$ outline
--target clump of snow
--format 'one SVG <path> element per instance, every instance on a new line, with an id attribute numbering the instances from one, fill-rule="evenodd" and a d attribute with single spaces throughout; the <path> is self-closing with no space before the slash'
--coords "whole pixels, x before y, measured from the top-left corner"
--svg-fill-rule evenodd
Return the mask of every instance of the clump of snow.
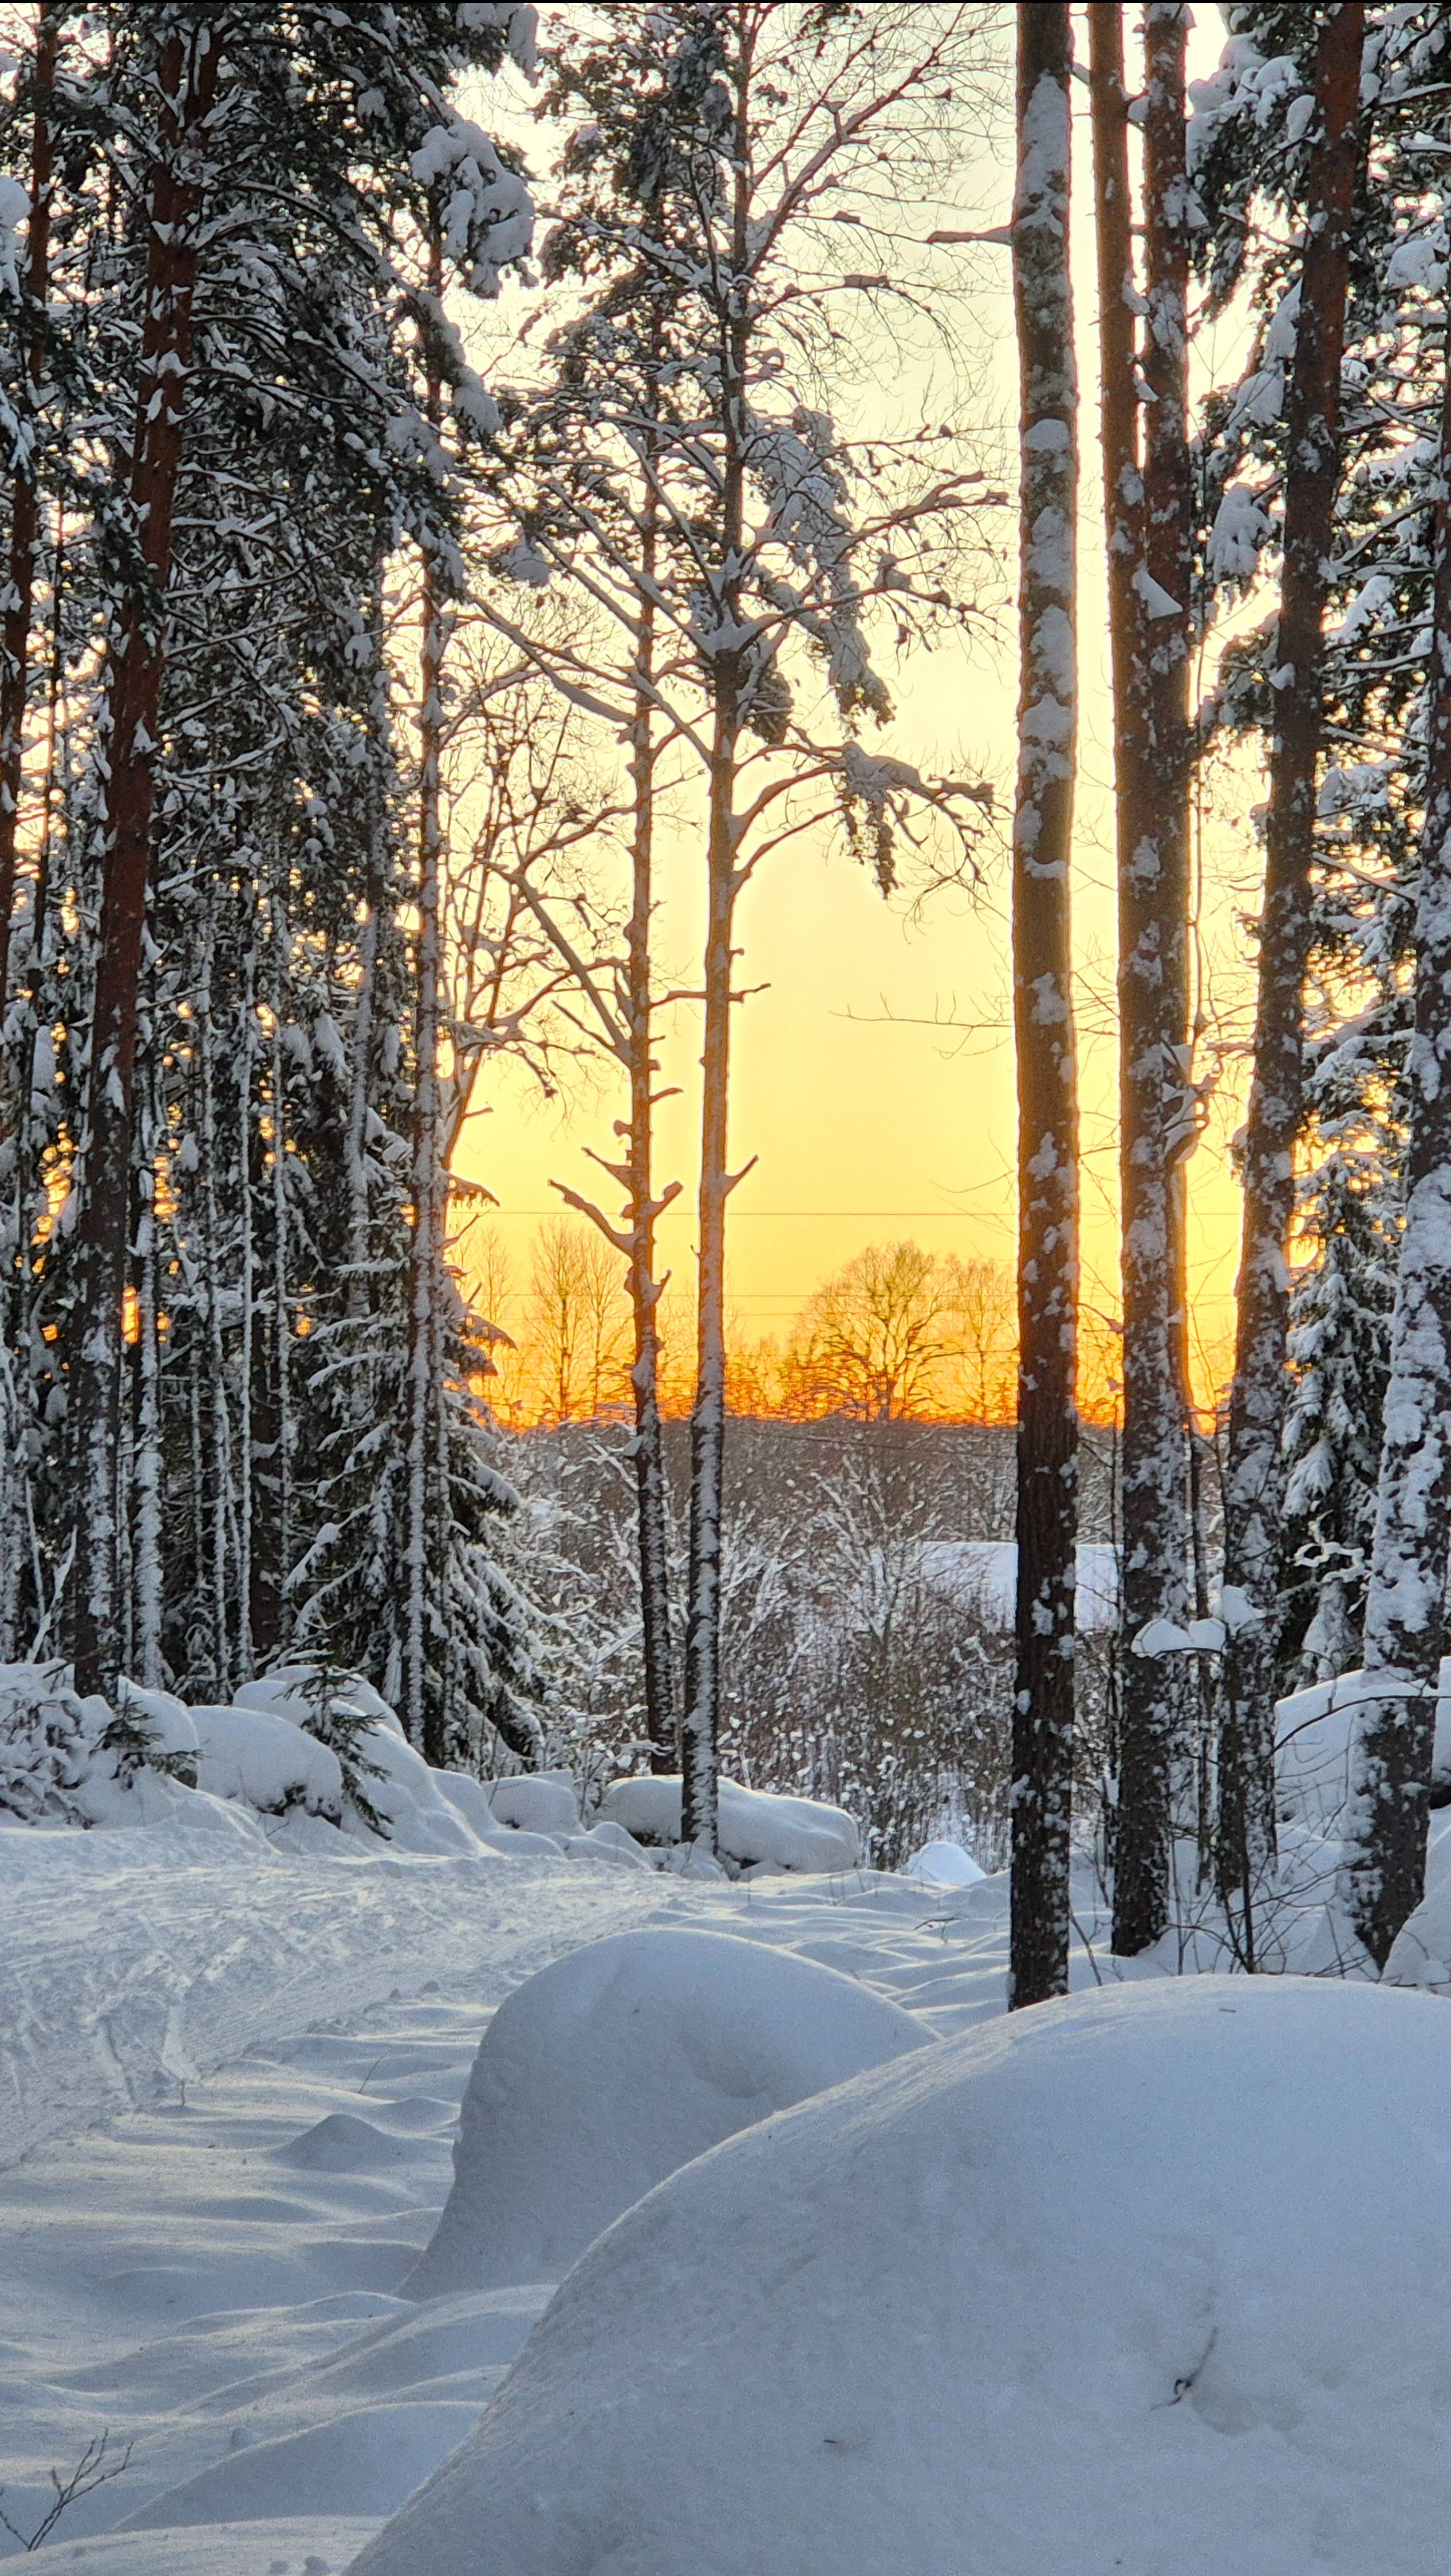
<path id="1" fill-rule="evenodd" d="M 906 1864 L 904 1876 L 938 1886 L 967 1886 L 982 1880 L 988 1875 L 964 1846 L 949 1839 L 935 1839 L 921 1848 Z"/>
<path id="2" fill-rule="evenodd" d="M 666 2175 L 743 2127 L 924 2043 L 923 2027 L 899 2007 L 828 1967 L 747 1941 L 703 1931 L 648 1928 L 611 1937 L 542 1971 L 507 1999 L 484 2034 L 464 2098 L 452 2190 L 430 2245 L 404 2286 L 410 2296 L 429 2296 L 476 2286 L 557 2279 L 600 2232 Z"/>
<path id="3" fill-rule="evenodd" d="M 513 1830 L 502 1825 L 494 1816 L 488 1785 L 472 1774 L 447 1770 L 429 1774 L 439 1793 L 456 1810 L 485 1848 L 509 1851 L 514 1857 L 558 1855 L 563 1847 L 554 1837 Z"/>
<path id="4" fill-rule="evenodd" d="M 822 1802 L 750 1789 L 724 1778 L 719 1783 L 719 1850 L 726 1860 L 740 1866 L 770 1862 L 788 1871 L 827 1872 L 854 1869 L 861 1857 L 857 1824 L 844 1810 Z M 616 1781 L 604 1792 L 599 1811 L 602 1820 L 620 1825 L 641 1844 L 677 1845 L 681 1838 L 681 1780 L 678 1774 Z"/>
<path id="5" fill-rule="evenodd" d="M 672 2176 L 593 2246 L 565 2283 L 476 2431 L 360 2555 L 354 2576 L 473 2576 L 484 2567 L 529 2576 L 608 2568 L 622 2576 L 826 2576 L 877 2568 L 902 2576 L 1035 2576 L 1120 2567 L 1137 2575 L 1418 2576 L 1443 2562 L 1451 2493 L 1451 2057 L 1441 2007 L 1427 1997 L 1319 1980 L 1200 1978 L 1103 1989 L 1014 2016 L 891 2064 L 753 2129 Z"/>
<path id="6" fill-rule="evenodd" d="M 64 1664 L 0 1666 L 0 1823 L 79 1828 L 173 1823 L 216 1831 L 220 1805 L 261 1824 L 278 1848 L 338 1856 L 355 1844 L 419 1854 L 560 1857 L 571 1842 L 578 1856 L 627 1858 L 621 1848 L 582 1831 L 572 1774 L 560 1772 L 496 1784 L 502 1803 L 492 1805 L 487 1786 L 465 1774 L 435 1772 L 408 1742 L 396 1714 L 363 1676 L 299 1660 L 240 1686 L 234 1704 L 188 1707 L 166 1692 L 121 1682 L 114 1710 L 103 1698 L 78 1699 Z"/>

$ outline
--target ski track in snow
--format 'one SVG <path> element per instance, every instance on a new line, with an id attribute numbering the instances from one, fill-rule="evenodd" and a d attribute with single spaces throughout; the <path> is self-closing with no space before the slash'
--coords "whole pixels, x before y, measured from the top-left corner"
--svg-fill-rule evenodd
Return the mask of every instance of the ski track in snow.
<path id="1" fill-rule="evenodd" d="M 354 2015 L 391 1992 L 464 1985 L 481 2006 L 498 2002 L 511 1985 L 580 1941 L 642 1919 L 660 1903 L 655 1877 L 561 1860 L 366 1856 L 318 1861 L 295 1855 L 218 1857 L 214 1837 L 189 1837 L 172 1827 L 83 1834 L 0 1833 L 7 1953 L 0 1983 L 0 2169 L 44 2140 L 155 2102 L 239 2055 L 258 2037 L 285 2038 L 327 2017 Z"/>
<path id="2" fill-rule="evenodd" d="M 578 1861 L 217 1857 L 215 1842 L 183 1855 L 174 1831 L 0 1837 L 8 1921 L 0 2011 L 8 2172 L 0 2175 L 0 2504 L 27 2534 L 51 2500 L 50 2466 L 67 2471 L 100 2433 L 135 2448 L 125 2473 L 70 2509 L 38 2562 L 103 2576 L 335 2576 L 473 2425 L 554 2289 L 552 2282 L 405 2301 L 397 2289 L 430 2236 L 448 2188 L 457 2109 L 488 2014 L 523 1978 L 568 1950 L 646 1920 L 707 1927 L 792 1950 L 860 1978 L 944 2034 L 1003 2010 L 1007 1889 L 1002 1879 L 948 1892 L 872 1875 L 701 1886 Z M 0 2558 L 21 2553 L 0 2531 Z"/>

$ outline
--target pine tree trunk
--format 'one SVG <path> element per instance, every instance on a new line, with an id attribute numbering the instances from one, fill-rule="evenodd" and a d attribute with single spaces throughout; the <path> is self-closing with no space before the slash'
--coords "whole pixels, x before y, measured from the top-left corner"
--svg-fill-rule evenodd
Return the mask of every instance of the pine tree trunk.
<path id="1" fill-rule="evenodd" d="M 163 1548 L 162 1490 L 163 1476 L 159 1319 L 159 1253 L 155 1196 L 157 1119 L 154 1076 L 147 1084 L 143 1171 L 143 1203 L 137 1249 L 137 1393 L 134 1456 L 134 1518 L 132 1551 L 134 1608 L 132 1625 L 136 1675 L 144 1688 L 160 1687 L 163 1679 L 162 1640 Z"/>
<path id="2" fill-rule="evenodd" d="M 107 674 L 109 718 L 106 836 L 91 1034 L 91 1052 L 78 1236 L 82 1275 L 80 1340 L 71 1381 L 78 1534 L 72 1607 L 76 1686 L 83 1692 L 110 1690 L 118 1671 L 114 1466 L 119 1420 L 137 1011 L 166 648 L 165 615 L 197 266 L 200 133 L 216 98 L 220 56 L 215 29 L 199 23 L 188 34 L 168 33 L 158 66 L 163 99 L 158 163 L 150 194 L 146 290 L 130 495 L 143 571 L 123 590 Z"/>
<path id="3" fill-rule="evenodd" d="M 40 543 L 39 413 L 46 372 L 46 334 L 53 151 L 50 127 L 59 40 L 59 11 L 55 0 L 38 0 L 34 68 L 34 121 L 23 327 L 25 367 L 18 393 L 24 408 L 14 472 L 6 607 L 0 638 L 0 1024 L 8 1001 L 11 929 L 16 885 L 17 835 L 22 778 L 34 587 Z"/>
<path id="4" fill-rule="evenodd" d="M 713 668 L 714 719 L 709 783 L 701 1166 L 699 1192 L 697 1379 L 691 1423 L 690 1518 L 682 1737 L 682 1837 L 714 1856 L 718 1842 L 718 1751 L 720 1696 L 722 1522 L 725 1427 L 725 1209 L 733 1183 L 727 1160 L 733 917 L 739 889 L 734 801 L 739 737 L 740 655 L 729 644 L 715 652 Z M 736 296 L 722 331 L 720 398 L 724 464 L 719 572 L 712 607 L 724 635 L 738 631 L 744 518 L 749 324 L 742 300 Z M 738 75 L 732 247 L 734 274 L 744 280 L 748 270 L 746 171 L 749 129 L 745 75 Z"/>
<path id="5" fill-rule="evenodd" d="M 404 1567 L 407 1586 L 403 1662 L 403 1720 L 410 1739 L 436 1768 L 446 1759 L 441 1705 L 428 1686 L 428 1597 L 432 1555 L 431 1520 L 444 1503 L 430 1476 L 441 1279 L 440 1134 L 438 1057 L 440 1029 L 442 813 L 440 768 L 445 615 L 437 565 L 430 555 L 424 565 L 420 724 L 418 923 L 416 948 L 415 1085 L 412 1191 L 415 1218 L 412 1244 Z M 430 287 L 436 299 L 442 296 L 442 248 L 436 236 L 430 254 Z M 429 383 L 428 412 L 437 427 L 441 408 L 440 386 Z"/>
<path id="6" fill-rule="evenodd" d="M 653 480 L 647 480 L 642 516 L 637 675 L 631 738 L 633 819 L 631 912 L 627 926 L 625 996 L 630 1101 L 627 1167 L 630 1240 L 629 1285 L 634 1331 L 634 1356 L 631 1374 L 635 1418 L 634 1447 L 646 1718 L 654 1773 L 672 1774 L 681 1762 L 675 1696 L 667 1533 L 667 1500 L 659 1390 L 658 1281 L 655 1274 L 655 1225 L 662 1206 L 653 1196 L 654 1006 L 652 963 L 654 782 L 655 752 L 653 741 L 657 500 Z M 654 473 L 653 451 L 646 445 L 646 478 Z"/>
<path id="7" fill-rule="evenodd" d="M 1019 1314 L 1016 1667 L 1014 1704 L 1010 2003 L 1020 2008 L 1066 1990 L 1073 1737 L 1078 1433 L 1075 1393 L 1078 1209 L 1076 1063 L 1071 994 L 1069 867 L 1076 742 L 1075 530 L 1077 501 L 1076 384 L 1069 263 L 1069 91 L 1072 39 L 1068 7 L 1034 0 L 1018 7 L 1017 124 L 1018 174 L 1013 231 L 1021 400 L 1020 699 L 1012 890 L 1014 1016 L 1018 1066 Z"/>
<path id="8" fill-rule="evenodd" d="M 237 1369 L 237 1473 L 235 1479 L 237 1681 L 251 1681 L 255 1670 L 255 1649 L 252 1626 L 253 1580 L 253 1507 L 255 1491 L 253 1402 L 255 1385 L 256 1287 L 254 1204 L 254 1160 L 255 1138 L 254 1078 L 257 914 L 255 883 L 247 896 L 246 952 L 242 978 L 239 1037 L 233 1065 L 236 1087 L 237 1138 L 239 1346 Z"/>
<path id="9" fill-rule="evenodd" d="M 1323 12 L 1315 71 L 1316 137 L 1310 156 L 1299 318 L 1286 414 L 1283 577 L 1276 660 L 1276 722 L 1270 751 L 1265 874 L 1252 1080 L 1243 1147 L 1243 1217 L 1225 1499 L 1225 1581 L 1238 1625 L 1226 1653 L 1221 1729 L 1220 1878 L 1226 1898 L 1237 1891 L 1245 1908 L 1244 1947 L 1253 1964 L 1252 1885 L 1274 1850 L 1273 1729 L 1277 1581 L 1284 1492 L 1282 1441 L 1287 1388 L 1288 1248 L 1294 1205 L 1294 1156 L 1303 1120 L 1303 998 L 1311 929 L 1311 873 L 1321 720 L 1322 631 L 1340 457 L 1340 382 L 1352 208 L 1362 151 L 1359 99 L 1364 10 L 1360 0 L 1345 0 Z"/>
<path id="10" fill-rule="evenodd" d="M 1423 1896 L 1438 1677 L 1445 1633 L 1444 1600 L 1451 1535 L 1451 368 L 1444 379 L 1434 543 L 1434 623 L 1427 682 L 1428 775 L 1417 901 L 1414 1033 L 1408 1068 L 1410 1119 L 1406 1209 L 1399 1264 L 1362 1660 L 1367 1673 L 1384 1676 L 1394 1687 L 1360 1714 L 1356 1822 L 1348 1854 L 1352 1911 L 1360 1938 L 1382 1968 L 1398 1931 Z"/>
<path id="11" fill-rule="evenodd" d="M 1187 1610 L 1184 1431 L 1178 1353 L 1182 1259 L 1181 1195 L 1174 1186 L 1174 1158 L 1181 1144 L 1186 1053 L 1187 664 L 1189 553 L 1189 462 L 1185 436 L 1184 9 L 1160 3 L 1147 10 L 1144 209 L 1146 318 L 1141 356 L 1136 352 L 1121 10 L 1097 7 L 1090 16 L 1098 206 L 1102 409 L 1117 797 L 1123 1345 L 1120 1757 L 1114 1843 L 1114 1951 L 1134 1955 L 1161 1937 L 1169 1919 L 1173 1781 L 1184 1729 L 1182 1668 L 1172 1659 L 1135 1655 L 1133 1639 L 1156 1616 L 1182 1622 Z M 1136 377 L 1141 363 L 1146 387 L 1143 471 L 1138 456 Z"/>
<path id="12" fill-rule="evenodd" d="M 291 1565 L 291 1483 L 292 1441 L 288 1311 L 288 1214 L 286 1188 L 287 1101 L 281 1035 L 287 996 L 285 945 L 280 922 L 280 899 L 274 890 L 271 900 L 271 942 L 274 954 L 268 1084 L 271 1127 L 269 1335 L 258 1334 L 254 1351 L 253 1446 L 252 1486 L 260 1502 L 254 1506 L 250 1561 L 252 1585 L 251 1626 L 254 1654 L 263 1668 L 277 1656 L 286 1639 L 286 1578 Z"/>

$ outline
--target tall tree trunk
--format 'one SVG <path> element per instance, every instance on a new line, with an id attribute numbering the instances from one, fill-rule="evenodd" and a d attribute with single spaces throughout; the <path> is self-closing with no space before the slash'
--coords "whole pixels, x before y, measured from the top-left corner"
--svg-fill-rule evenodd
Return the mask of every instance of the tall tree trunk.
<path id="1" fill-rule="evenodd" d="M 59 29 L 55 0 L 39 0 L 33 73 L 34 107 L 28 245 L 19 333 L 26 366 L 15 393 L 17 432 L 13 462 L 7 601 L 0 630 L 0 1077 L 9 1077 L 3 1037 L 8 1016 L 10 959 L 35 577 L 41 545 L 39 453 L 46 366 L 46 317 L 53 162 L 51 125 Z M 28 1362 L 22 1320 L 28 1305 L 28 1084 L 30 1047 L 22 1037 L 12 1111 L 6 1121 L 12 1140 L 14 1194 L 13 1272 L 0 1303 L 0 1322 L 10 1351 L 20 1353 L 20 1368 L 7 1367 L 0 1413 L 0 1654 L 9 1661 L 17 1650 L 19 1597 L 23 1559 L 22 1532 L 28 1498 Z"/>
<path id="2" fill-rule="evenodd" d="M 441 788 L 442 677 L 446 638 L 444 605 L 437 561 L 431 552 L 424 559 L 420 691 L 419 849 L 417 908 L 414 1113 L 412 1190 L 414 1217 L 412 1245 L 404 1552 L 407 1598 L 404 1627 L 402 1713 L 408 1735 L 436 1768 L 446 1761 L 441 1705 L 428 1686 L 428 1608 L 434 1550 L 432 1522 L 446 1501 L 429 1472 L 437 1451 L 431 1438 L 442 1269 L 439 1081 L 442 823 Z M 442 240 L 436 230 L 430 244 L 428 284 L 435 303 L 442 303 Z M 441 421 L 441 385 L 430 373 L 426 411 L 437 432 Z"/>
<path id="3" fill-rule="evenodd" d="M 626 935 L 625 1013 L 630 1097 L 627 1162 L 629 1285 L 634 1331 L 634 1356 L 631 1375 L 635 1419 L 634 1449 L 646 1715 L 653 1772 L 672 1773 L 680 1762 L 672 1639 L 664 1456 L 659 1394 L 658 1306 L 662 1288 L 655 1269 L 656 1221 L 676 1188 L 657 1201 L 653 1192 L 653 1120 L 655 1093 L 653 954 L 654 678 L 658 519 L 654 451 L 647 440 L 644 462 L 646 485 L 641 521 L 640 603 L 631 745 L 633 819 L 631 908 Z"/>
<path id="4" fill-rule="evenodd" d="M 1316 51 L 1316 137 L 1310 153 L 1298 327 L 1286 414 L 1283 577 L 1275 666 L 1276 720 L 1271 747 L 1253 1073 L 1243 1147 L 1243 1222 L 1225 1498 L 1225 1579 L 1231 1616 L 1221 1723 L 1220 1876 L 1227 1899 L 1237 1890 L 1245 1910 L 1244 1947 L 1252 1965 L 1254 1878 L 1274 1852 L 1273 1723 L 1277 1580 L 1285 1479 L 1282 1453 L 1289 1297 L 1288 1244 L 1294 1204 L 1294 1155 L 1303 1119 L 1303 994 L 1311 930 L 1311 868 L 1322 719 L 1322 630 L 1340 458 L 1340 383 L 1348 268 L 1349 228 L 1361 155 L 1359 95 L 1364 13 L 1362 0 L 1344 0 L 1324 12 Z"/>
<path id="5" fill-rule="evenodd" d="M 741 654 L 728 643 L 713 660 L 714 713 L 708 811 L 701 1166 L 699 1192 L 697 1379 L 691 1422 L 690 1517 L 682 1736 L 682 1837 L 713 1856 L 717 1848 L 723 1478 L 725 1430 L 725 1249 L 727 1200 L 735 1181 L 728 1168 L 729 1063 L 735 905 L 740 889 L 734 805 L 740 727 Z M 749 324 L 743 284 L 735 289 L 721 336 L 720 413 L 724 451 L 721 533 L 714 612 L 723 636 L 739 631 L 744 520 Z M 744 282 L 749 268 L 747 169 L 749 139 L 748 66 L 738 69 L 732 253 L 733 276 Z"/>
<path id="6" fill-rule="evenodd" d="M 252 1629 L 254 1517 L 254 1417 L 256 1322 L 256 1276 L 254 1208 L 256 1125 L 254 1078 L 256 1030 L 257 898 L 255 879 L 246 892 L 246 928 L 239 1003 L 240 1027 L 233 1067 L 236 1088 L 238 1221 L 239 1347 L 237 1366 L 237 1468 L 235 1491 L 237 1620 L 236 1679 L 250 1682 L 255 1672 L 255 1643 Z"/>
<path id="7" fill-rule="evenodd" d="M 1012 872 L 1013 976 L 1019 1112 L 1017 1547 L 1016 1656 L 1013 1751 L 1010 2002 L 1020 2008 L 1067 1990 L 1074 1691 L 1078 1423 L 1075 1398 L 1078 1210 L 1076 1057 L 1071 995 L 1069 868 L 1076 748 L 1076 629 L 1077 392 L 1069 263 L 1069 86 L 1073 42 L 1068 6 L 1028 0 L 1017 9 L 1017 184 L 1013 229 L 1014 296 L 1020 364 L 1021 500 L 1019 743 Z"/>
<path id="8" fill-rule="evenodd" d="M 292 1439 L 288 1303 L 289 1222 L 286 1186 L 287 1109 L 282 1034 L 288 992 L 286 947 L 280 896 L 274 887 L 270 900 L 271 1020 L 268 1068 L 268 1095 L 271 1127 L 270 1216 L 269 1334 L 258 1333 L 254 1347 L 253 1447 L 252 1484 L 261 1506 L 254 1510 L 251 1555 L 251 1629 L 254 1655 L 263 1666 L 275 1658 L 286 1641 L 286 1580 L 292 1558 L 291 1491 Z"/>
<path id="9" fill-rule="evenodd" d="M 74 1454 L 77 1472 L 77 1537 L 72 1640 L 78 1689 L 110 1690 L 117 1676 L 116 1524 L 113 1477 L 119 1417 L 137 1011 L 166 648 L 165 621 L 198 254 L 201 131 L 215 101 L 220 60 L 216 28 L 200 24 L 165 37 L 158 68 L 162 100 L 157 165 L 150 193 L 146 292 L 129 495 L 142 568 L 122 592 L 107 673 L 109 717 L 106 841 L 98 934 L 78 1243 L 82 1272 L 81 1330 L 73 1378 Z"/>
<path id="10" fill-rule="evenodd" d="M 1437 1687 L 1444 1637 L 1444 1598 L 1451 1533 L 1451 367 L 1444 380 L 1434 543 L 1434 624 L 1427 683 L 1428 774 L 1417 905 L 1414 1033 L 1409 1063 L 1410 1130 L 1405 1221 L 1399 1262 L 1363 1652 L 1364 1668 L 1394 1686 L 1359 1718 L 1356 1823 L 1349 1854 L 1352 1912 L 1362 1941 L 1382 1968 L 1398 1931 L 1423 1895 Z"/>
<path id="11" fill-rule="evenodd" d="M 142 1207 L 137 1240 L 137 1377 L 132 1558 L 134 1604 L 132 1630 L 136 1675 L 143 1687 L 156 1688 L 162 1683 L 163 1535 L 163 1476 L 159 1286 L 156 1193 L 157 1100 L 154 1074 L 146 1083 L 144 1150 L 142 1161 Z"/>
<path id="12" fill-rule="evenodd" d="M 17 838 L 29 677 L 30 639 L 36 569 L 41 542 L 39 453 L 41 404 L 46 374 L 46 328 L 53 159 L 51 126 L 59 36 L 59 11 L 54 0 L 39 0 L 33 77 L 34 110 L 29 224 L 22 329 L 26 365 L 20 390 L 22 434 L 14 462 L 7 598 L 0 643 L 0 1025 L 8 1002 L 10 946 L 16 882 Z"/>
<path id="13" fill-rule="evenodd" d="M 1173 1659 L 1137 1656 L 1132 1641 L 1156 1616 L 1181 1622 L 1187 1609 L 1184 1424 L 1177 1352 L 1182 1284 L 1182 1201 L 1173 1170 L 1182 1139 L 1187 1045 L 1186 930 L 1189 463 L 1185 431 L 1186 172 L 1183 147 L 1185 9 L 1159 1 L 1146 12 L 1146 111 L 1144 131 L 1145 330 L 1136 354 L 1121 10 L 1098 7 L 1090 16 L 1101 311 L 1101 383 L 1117 797 L 1123 1346 L 1121 1737 L 1114 1847 L 1114 1951 L 1134 1955 L 1161 1937 L 1169 1917 L 1174 1758 L 1183 1734 L 1183 1670 Z M 1139 467 L 1137 358 L 1145 379 L 1144 465 Z"/>

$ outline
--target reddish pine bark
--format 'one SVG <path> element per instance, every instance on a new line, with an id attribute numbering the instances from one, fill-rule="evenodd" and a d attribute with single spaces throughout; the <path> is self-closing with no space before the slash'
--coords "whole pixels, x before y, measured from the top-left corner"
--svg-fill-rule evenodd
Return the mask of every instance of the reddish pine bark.
<path id="1" fill-rule="evenodd" d="M 119 1646 L 117 1627 L 115 1457 L 119 1415 L 122 1307 L 126 1279 L 136 1027 L 166 649 L 165 618 L 198 258 L 196 220 L 201 202 L 202 133 L 216 97 L 221 58 L 214 28 L 168 33 L 157 64 L 163 103 L 150 196 L 145 307 L 129 491 L 141 563 L 120 600 L 107 671 L 109 717 L 107 825 L 92 1024 L 88 1108 L 78 1232 L 82 1287 L 80 1341 L 73 1368 L 72 1401 L 78 1500 L 72 1643 L 79 1690 L 108 1690 L 116 1680 Z"/>

